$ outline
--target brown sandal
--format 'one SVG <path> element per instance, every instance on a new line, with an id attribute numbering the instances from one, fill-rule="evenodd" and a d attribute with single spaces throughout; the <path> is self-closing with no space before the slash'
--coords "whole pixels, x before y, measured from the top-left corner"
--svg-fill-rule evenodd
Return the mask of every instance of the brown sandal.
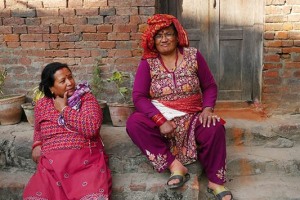
<path id="1" fill-rule="evenodd" d="M 227 195 L 230 195 L 231 197 L 231 199 L 229 200 L 233 200 L 233 196 L 229 189 L 224 186 L 218 186 L 215 190 L 208 188 L 207 187 L 207 191 L 215 196 L 218 200 L 223 200 L 221 199 Z"/>

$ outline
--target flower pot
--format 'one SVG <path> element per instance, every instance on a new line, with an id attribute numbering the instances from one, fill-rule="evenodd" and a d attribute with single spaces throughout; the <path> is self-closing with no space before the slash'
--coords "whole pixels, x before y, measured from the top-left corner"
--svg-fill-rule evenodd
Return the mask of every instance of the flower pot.
<path id="1" fill-rule="evenodd" d="M 20 123 L 22 114 L 22 109 L 21 104 L 25 103 L 26 97 L 26 95 L 14 94 L 10 95 L 5 95 L 0 97 L 0 124 L 3 125 L 8 125 Z"/>
<path id="2" fill-rule="evenodd" d="M 25 103 L 20 106 L 23 108 L 23 109 L 25 113 L 27 120 L 31 126 L 34 126 L 34 105 L 33 107 L 32 103 Z"/>
<path id="3" fill-rule="evenodd" d="M 129 116 L 134 112 L 135 108 L 132 104 L 128 104 L 112 103 L 108 103 L 109 110 L 111 119 L 112 121 L 112 125 L 115 126 L 122 127 L 126 126 L 126 122 Z"/>
<path id="4" fill-rule="evenodd" d="M 107 106 L 107 101 L 103 100 L 97 100 L 102 110 L 103 109 Z"/>

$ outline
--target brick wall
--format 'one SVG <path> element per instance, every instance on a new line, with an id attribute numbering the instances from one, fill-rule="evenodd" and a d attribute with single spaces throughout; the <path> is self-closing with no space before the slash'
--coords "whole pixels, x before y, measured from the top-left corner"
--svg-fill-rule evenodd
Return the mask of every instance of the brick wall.
<path id="1" fill-rule="evenodd" d="M 86 79 L 91 81 L 93 66 L 97 65 L 97 61 L 100 57 L 104 64 L 101 68 L 105 78 L 114 70 L 128 71 L 133 72 L 135 71 L 141 56 L 141 49 L 139 45 L 141 33 L 148 17 L 154 14 L 155 10 L 155 0 L 149 0 L 39 0 L 0 0 L 0 69 L 4 67 L 8 68 L 8 76 L 5 82 L 4 93 L 25 93 L 36 85 L 39 81 L 42 67 L 51 62 L 56 61 L 67 63 L 72 68 L 77 80 L 81 80 Z M 106 87 L 106 99 L 111 100 L 115 98 L 114 92 L 108 84 Z"/>
<path id="2" fill-rule="evenodd" d="M 300 35 L 300 0 L 266 0 L 265 13 L 264 51 L 264 64 L 262 76 L 263 83 L 262 84 L 262 101 L 268 108 L 269 112 L 280 113 L 300 113 Z"/>
<path id="3" fill-rule="evenodd" d="M 100 67 L 104 75 L 109 77 L 109 73 L 117 69 L 134 73 L 141 56 L 142 51 L 139 45 L 141 33 L 144 29 L 147 18 L 156 12 L 155 0 L 28 0 L 1 0 L 0 5 L 0 68 L 7 67 L 9 75 L 7 79 L 4 92 L 24 93 L 38 83 L 42 66 L 53 61 L 65 62 L 72 68 L 77 80 L 87 79 L 91 82 L 93 67 L 97 64 L 97 60 L 101 58 L 104 65 Z M 300 0 L 265 0 L 265 19 L 263 71 L 262 76 L 262 102 L 269 112 L 280 113 L 292 113 L 299 112 L 300 104 Z M 114 92 L 109 85 L 105 85 L 105 97 L 108 101 L 116 99 Z"/>

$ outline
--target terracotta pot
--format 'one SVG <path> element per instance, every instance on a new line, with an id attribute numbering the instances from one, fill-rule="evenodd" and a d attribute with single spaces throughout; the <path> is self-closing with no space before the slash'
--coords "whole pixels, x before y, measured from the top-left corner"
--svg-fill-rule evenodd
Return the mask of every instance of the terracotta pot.
<path id="1" fill-rule="evenodd" d="M 129 116 L 134 112 L 135 108 L 132 104 L 128 104 L 112 103 L 108 103 L 108 104 L 110 115 L 112 121 L 112 125 L 115 126 L 123 127 L 126 126 L 126 122 Z"/>
<path id="2" fill-rule="evenodd" d="M 14 94 L 10 95 L 5 95 L 0 97 L 0 124 L 3 125 L 8 125 L 20 123 L 22 114 L 22 109 L 21 104 L 25 103 L 26 97 L 26 95 Z"/>
<path id="3" fill-rule="evenodd" d="M 107 105 L 107 101 L 103 100 L 97 100 L 99 104 L 102 109 L 106 107 Z"/>
<path id="4" fill-rule="evenodd" d="M 34 105 L 33 107 L 32 103 L 25 103 L 20 106 L 23 108 L 23 109 L 25 113 L 27 120 L 31 126 L 34 126 Z"/>

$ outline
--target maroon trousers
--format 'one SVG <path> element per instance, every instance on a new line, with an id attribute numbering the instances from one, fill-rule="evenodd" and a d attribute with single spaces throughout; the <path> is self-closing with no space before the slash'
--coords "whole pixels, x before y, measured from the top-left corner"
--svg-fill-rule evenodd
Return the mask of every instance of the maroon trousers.
<path id="1" fill-rule="evenodd" d="M 176 157 L 170 152 L 168 139 L 162 136 L 157 125 L 153 121 L 143 114 L 138 112 L 135 112 L 128 118 L 126 128 L 128 134 L 134 143 L 139 147 L 142 152 L 146 156 L 157 171 L 161 172 L 167 169 Z M 226 148 L 225 129 L 222 123 L 217 122 L 215 126 L 205 127 L 198 121 L 196 125 L 195 136 L 196 141 L 199 146 L 198 153 L 198 158 L 209 180 L 214 183 L 221 184 L 226 182 L 225 174 L 226 172 Z"/>

